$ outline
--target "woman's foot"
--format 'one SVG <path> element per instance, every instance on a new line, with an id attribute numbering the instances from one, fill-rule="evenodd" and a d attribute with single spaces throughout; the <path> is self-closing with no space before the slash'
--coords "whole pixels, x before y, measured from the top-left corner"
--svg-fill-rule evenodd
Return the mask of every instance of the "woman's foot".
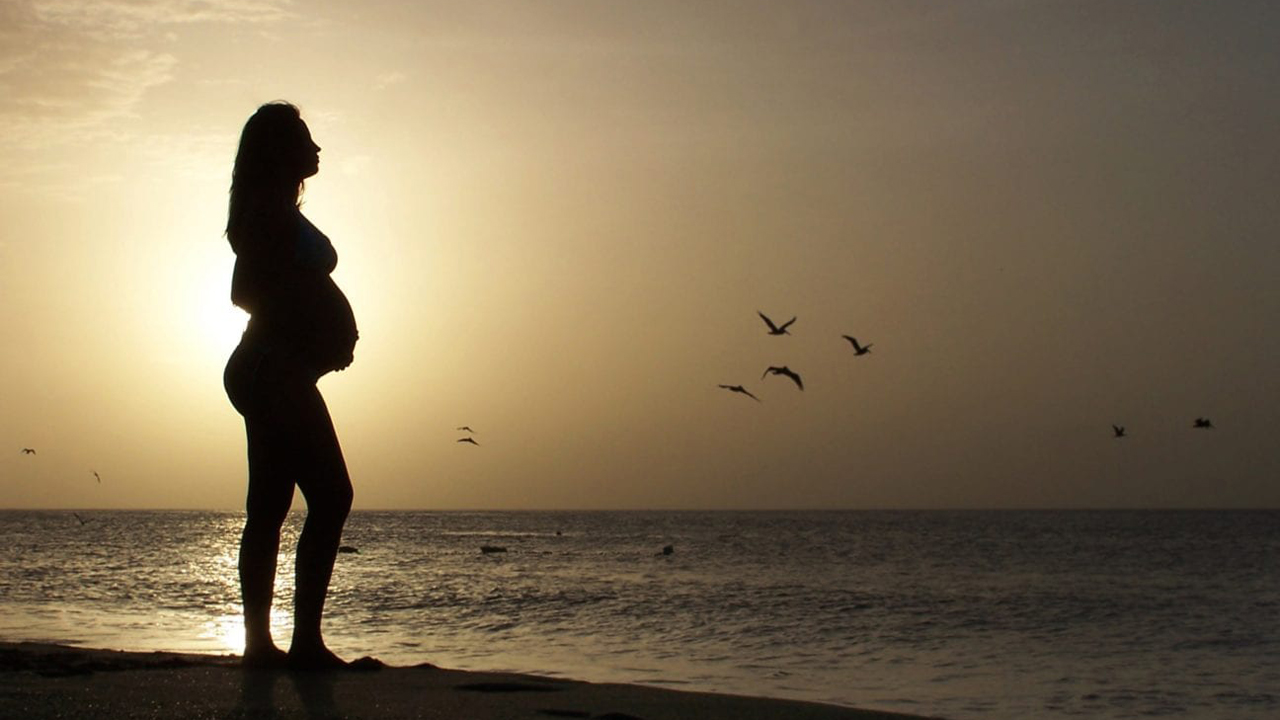
<path id="1" fill-rule="evenodd" d="M 241 666 L 248 669 L 281 669 L 286 667 L 288 662 L 288 656 L 286 652 L 272 645 L 256 648 L 247 648 L 242 658 Z"/>
<path id="2" fill-rule="evenodd" d="M 342 670 L 350 665 L 327 648 L 322 645 L 314 648 L 302 648 L 292 647 L 287 654 L 287 665 L 290 670 L 311 671 Z"/>

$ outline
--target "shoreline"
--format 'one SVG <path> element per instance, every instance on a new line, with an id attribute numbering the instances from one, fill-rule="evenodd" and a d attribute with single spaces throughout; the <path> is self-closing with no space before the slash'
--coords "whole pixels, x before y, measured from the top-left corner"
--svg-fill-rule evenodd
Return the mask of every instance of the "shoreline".
<path id="1" fill-rule="evenodd" d="M 919 716 L 810 702 L 667 689 L 629 684 L 595 683 L 525 674 L 451 670 L 430 665 L 390 666 L 371 671 L 299 672 L 242 669 L 237 655 L 120 651 L 31 642 L 0 642 L 0 716 L 37 720 L 80 716 L 112 720 L 119 718 L 366 718 L 370 720 L 469 718 L 476 720 L 591 718 L 598 720 L 766 719 L 817 720 L 919 720 Z"/>

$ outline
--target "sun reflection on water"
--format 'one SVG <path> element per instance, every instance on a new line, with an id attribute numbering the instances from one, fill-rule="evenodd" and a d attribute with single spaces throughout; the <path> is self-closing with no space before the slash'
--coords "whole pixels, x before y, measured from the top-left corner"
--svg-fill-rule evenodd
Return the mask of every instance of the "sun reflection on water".
<path id="1" fill-rule="evenodd" d="M 242 654 L 245 646 L 245 629 L 242 608 L 239 603 L 240 588 L 238 570 L 239 523 L 233 523 L 221 533 L 220 551 L 214 557 L 198 561 L 201 570 L 207 573 L 206 580 L 219 586 L 215 594 L 224 599 L 234 598 L 233 602 L 222 602 L 214 610 L 218 613 L 203 623 L 196 641 L 204 651 L 214 650 L 218 652 Z M 293 616 L 290 609 L 293 592 L 293 552 L 281 552 L 277 560 L 278 570 L 275 585 L 275 603 L 270 612 L 272 634 L 278 646 L 287 648 L 293 625 Z M 286 548 L 290 533 L 287 528 L 281 546 Z"/>
<path id="2" fill-rule="evenodd" d="M 201 650 L 221 653 L 242 654 L 245 646 L 245 634 L 243 613 L 238 612 L 221 614 L 206 621 L 198 635 L 197 643 Z M 277 646 L 287 648 L 289 637 L 292 631 L 292 613 L 284 609 L 273 608 L 271 612 L 271 626 Z"/>

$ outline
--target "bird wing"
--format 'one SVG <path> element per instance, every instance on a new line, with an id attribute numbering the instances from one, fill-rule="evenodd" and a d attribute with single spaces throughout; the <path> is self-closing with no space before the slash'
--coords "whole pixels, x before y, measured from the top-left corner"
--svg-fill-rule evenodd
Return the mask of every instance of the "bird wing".
<path id="1" fill-rule="evenodd" d="M 785 375 L 793 380 L 802 391 L 803 389 L 803 382 L 798 374 L 785 367 L 780 369 L 780 373 Z"/>
<path id="2" fill-rule="evenodd" d="M 797 318 L 793 317 L 779 328 L 778 327 L 779 331 L 785 331 L 787 327 L 788 327 L 795 322 Z"/>
<path id="3" fill-rule="evenodd" d="M 759 316 L 763 319 L 771 331 L 776 332 L 780 329 L 768 318 L 768 317 L 761 312 L 757 311 Z"/>

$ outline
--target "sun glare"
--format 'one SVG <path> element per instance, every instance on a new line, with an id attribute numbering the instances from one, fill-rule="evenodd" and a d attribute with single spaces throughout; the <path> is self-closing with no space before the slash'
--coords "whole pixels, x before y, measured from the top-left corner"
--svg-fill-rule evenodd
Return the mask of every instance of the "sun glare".
<path id="1" fill-rule="evenodd" d="M 192 316 L 190 341 L 204 353 L 226 356 L 236 346 L 248 320 L 248 315 L 229 301 L 230 272 L 220 265 L 203 272 L 195 297 L 196 308 Z"/>

